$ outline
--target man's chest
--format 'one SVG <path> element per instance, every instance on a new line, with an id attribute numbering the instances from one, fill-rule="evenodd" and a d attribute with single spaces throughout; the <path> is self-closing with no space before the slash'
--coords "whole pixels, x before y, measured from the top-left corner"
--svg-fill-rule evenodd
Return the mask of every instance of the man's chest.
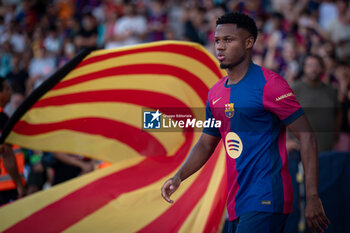
<path id="1" fill-rule="evenodd" d="M 219 90 L 213 90 L 213 91 L 209 99 L 211 107 L 212 112 L 215 119 L 227 121 L 228 119 L 233 121 L 238 120 L 247 120 L 262 116 L 266 112 L 263 106 L 263 89 L 259 88 L 246 88 L 242 89 L 234 88 L 226 88 Z"/>

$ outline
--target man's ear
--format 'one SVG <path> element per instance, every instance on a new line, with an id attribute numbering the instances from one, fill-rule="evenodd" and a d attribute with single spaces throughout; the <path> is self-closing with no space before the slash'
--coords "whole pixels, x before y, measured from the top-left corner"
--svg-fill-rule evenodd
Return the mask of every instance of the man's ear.
<path id="1" fill-rule="evenodd" d="M 246 39 L 245 44 L 246 49 L 251 49 L 253 46 L 255 41 L 253 36 L 250 36 Z"/>

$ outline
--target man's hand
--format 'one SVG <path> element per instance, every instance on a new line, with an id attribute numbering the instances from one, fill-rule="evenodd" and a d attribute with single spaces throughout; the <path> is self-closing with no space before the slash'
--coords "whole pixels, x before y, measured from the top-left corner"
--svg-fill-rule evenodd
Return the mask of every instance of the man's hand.
<path id="1" fill-rule="evenodd" d="M 190 152 L 186 160 L 177 173 L 171 178 L 165 182 L 161 189 L 161 193 L 164 199 L 171 204 L 175 202 L 169 198 L 178 188 L 181 182 L 199 170 L 207 161 L 211 155 L 214 151 L 217 145 L 221 139 L 220 137 L 216 137 L 205 133 L 202 133 L 199 139 Z"/>
<path id="2" fill-rule="evenodd" d="M 288 127 L 293 134 L 300 142 L 300 148 L 302 163 L 304 168 L 305 174 L 306 200 L 305 216 L 309 227 L 312 233 L 316 233 L 316 231 L 321 232 L 329 226 L 327 226 L 330 222 L 326 216 L 325 212 L 323 208 L 322 203 L 318 195 L 318 163 L 317 142 L 314 134 L 313 133 L 312 128 L 305 115 L 302 115 L 296 120 L 292 123 Z"/>
<path id="3" fill-rule="evenodd" d="M 22 183 L 21 185 L 17 185 L 18 198 L 21 198 L 27 195 L 27 192 L 24 186 L 23 185 Z"/>
<path id="4" fill-rule="evenodd" d="M 307 198 L 306 202 L 305 215 L 308 226 L 312 233 L 316 233 L 316 230 L 323 233 L 325 231 L 322 229 L 327 229 L 330 222 L 326 215 L 321 201 L 318 195 L 313 195 L 315 196 L 309 197 Z"/>
<path id="5" fill-rule="evenodd" d="M 167 180 L 162 187 L 161 190 L 162 197 L 168 202 L 172 204 L 175 202 L 169 198 L 171 197 L 170 196 L 177 190 L 181 183 L 181 179 L 175 176 L 174 177 Z"/>

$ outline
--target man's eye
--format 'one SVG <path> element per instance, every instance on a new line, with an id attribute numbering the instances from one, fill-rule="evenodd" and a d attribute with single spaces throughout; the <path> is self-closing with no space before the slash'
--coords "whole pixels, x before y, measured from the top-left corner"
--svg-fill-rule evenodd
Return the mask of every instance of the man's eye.
<path id="1" fill-rule="evenodd" d="M 218 41 L 216 38 L 215 43 L 219 43 L 219 39 Z"/>
<path id="2" fill-rule="evenodd" d="M 233 41 L 231 40 L 233 39 L 226 39 L 225 42 L 229 42 L 228 43 Z"/>

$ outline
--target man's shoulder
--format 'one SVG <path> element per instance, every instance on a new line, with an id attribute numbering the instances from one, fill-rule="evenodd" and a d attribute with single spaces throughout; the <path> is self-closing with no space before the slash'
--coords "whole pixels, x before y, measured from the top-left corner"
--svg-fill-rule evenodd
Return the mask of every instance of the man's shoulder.
<path id="1" fill-rule="evenodd" d="M 228 76 L 225 76 L 223 77 L 216 82 L 210 89 L 211 90 L 213 90 L 224 87 L 225 85 L 225 81 L 227 77 Z"/>
<path id="2" fill-rule="evenodd" d="M 325 93 L 327 93 L 331 96 L 335 98 L 336 98 L 338 94 L 338 90 L 336 88 L 329 84 L 323 83 L 322 82 L 323 88 Z"/>
<path id="3" fill-rule="evenodd" d="M 264 67 L 261 67 L 262 73 L 263 71 L 263 76 L 265 81 L 264 86 L 264 93 L 269 92 L 275 92 L 279 93 L 279 92 L 290 88 L 290 86 L 286 80 L 279 74 L 274 71 L 268 69 Z"/>
<path id="4" fill-rule="evenodd" d="M 301 88 L 305 87 L 306 85 L 302 80 L 298 80 L 294 82 L 291 86 L 292 89 L 295 90 L 299 90 Z"/>
<path id="5" fill-rule="evenodd" d="M 222 91 L 225 87 L 225 81 L 227 77 L 226 75 L 225 77 L 223 77 L 219 80 L 209 89 L 208 94 L 208 99 L 211 99 L 219 93 L 223 92 Z"/>
<path id="6" fill-rule="evenodd" d="M 282 80 L 284 81 L 285 80 L 281 75 L 276 72 L 261 66 L 259 66 L 261 69 L 263 73 L 264 77 L 267 82 L 271 81 Z"/>

